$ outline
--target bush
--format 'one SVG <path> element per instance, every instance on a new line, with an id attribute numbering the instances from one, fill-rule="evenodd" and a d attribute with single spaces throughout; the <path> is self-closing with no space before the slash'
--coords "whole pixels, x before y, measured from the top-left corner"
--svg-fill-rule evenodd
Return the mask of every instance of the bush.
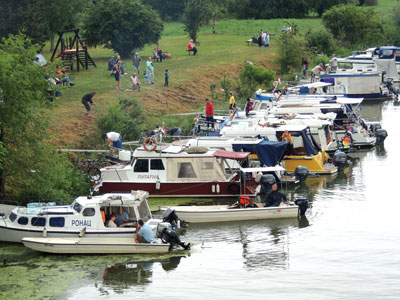
<path id="1" fill-rule="evenodd" d="M 275 72 L 274 71 L 270 69 L 266 69 L 262 67 L 252 65 L 248 64 L 245 64 L 245 67 L 241 70 L 240 75 L 240 79 L 242 83 L 258 88 L 260 87 L 265 89 L 271 87 L 272 81 L 273 81 L 275 76 Z M 252 92 L 256 91 L 254 90 L 254 88 Z"/>
<path id="2" fill-rule="evenodd" d="M 335 49 L 334 39 L 331 33 L 330 33 L 325 29 L 321 29 L 317 30 L 308 30 L 305 36 L 306 42 L 306 46 L 308 49 L 312 49 L 312 52 L 320 53 L 322 54 L 329 55 L 329 56 L 334 53 Z"/>
<path id="3" fill-rule="evenodd" d="M 371 9 L 367 9 L 350 5 L 340 5 L 332 8 L 325 12 L 322 17 L 322 24 L 332 33 L 334 37 L 343 41 L 352 44 L 362 43 L 366 44 L 370 43 L 372 44 L 382 39 L 383 35 L 383 29 L 380 20 L 376 17 L 375 12 Z"/>
<path id="4" fill-rule="evenodd" d="M 97 122 L 97 125 L 102 134 L 110 131 L 114 131 L 120 133 L 123 137 L 124 140 L 134 140 L 140 137 L 145 119 L 142 108 L 141 104 L 138 100 L 134 99 L 129 99 L 120 97 L 118 103 L 110 105 L 107 112 L 100 116 Z"/>
<path id="5" fill-rule="evenodd" d="M 330 59 L 326 56 L 316 56 L 311 60 L 310 65 L 310 69 L 315 68 L 313 67 L 321 63 L 325 66 L 327 64 L 329 64 Z"/>

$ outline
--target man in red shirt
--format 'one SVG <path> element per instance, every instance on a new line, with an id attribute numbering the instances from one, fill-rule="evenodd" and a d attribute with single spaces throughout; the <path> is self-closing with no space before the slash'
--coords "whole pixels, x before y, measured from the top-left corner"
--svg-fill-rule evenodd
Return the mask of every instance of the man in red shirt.
<path id="1" fill-rule="evenodd" d="M 212 102 L 210 102 L 208 98 L 205 99 L 206 103 L 206 114 L 207 128 L 211 127 L 210 126 L 214 129 L 214 122 L 213 118 L 214 114 L 214 106 Z"/>

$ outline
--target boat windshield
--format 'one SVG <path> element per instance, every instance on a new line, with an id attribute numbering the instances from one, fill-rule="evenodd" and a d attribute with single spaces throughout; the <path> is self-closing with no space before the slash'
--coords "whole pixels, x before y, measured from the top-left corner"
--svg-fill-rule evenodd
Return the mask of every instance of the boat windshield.
<path id="1" fill-rule="evenodd" d="M 73 203 L 72 208 L 79 213 L 80 213 L 83 207 L 84 206 L 80 205 L 78 202 L 74 202 L 76 203 Z"/>

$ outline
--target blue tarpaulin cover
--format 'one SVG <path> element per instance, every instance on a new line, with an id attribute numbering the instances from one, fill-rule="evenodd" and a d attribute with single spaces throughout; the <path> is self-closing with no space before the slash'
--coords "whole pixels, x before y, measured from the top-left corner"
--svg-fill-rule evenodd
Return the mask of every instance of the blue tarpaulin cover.
<path id="1" fill-rule="evenodd" d="M 271 167 L 277 165 L 280 161 L 284 155 L 289 142 L 264 141 L 259 142 L 261 143 L 255 144 L 232 144 L 233 151 L 240 152 L 238 151 L 250 152 L 257 155 L 262 166 L 266 166 Z"/>

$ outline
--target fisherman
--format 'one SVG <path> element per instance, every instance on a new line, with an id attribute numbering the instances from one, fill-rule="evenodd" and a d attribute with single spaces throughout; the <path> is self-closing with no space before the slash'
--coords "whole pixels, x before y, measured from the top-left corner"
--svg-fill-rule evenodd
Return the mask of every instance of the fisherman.
<path id="1" fill-rule="evenodd" d="M 135 236 L 135 242 L 138 243 L 150 243 L 154 240 L 154 236 L 153 232 L 151 228 L 148 224 L 144 224 L 143 220 L 141 218 L 138 222 L 137 232 Z"/>
<path id="2" fill-rule="evenodd" d="M 286 195 L 281 192 L 278 191 L 278 186 L 279 185 L 275 184 L 273 185 L 272 186 L 272 190 L 264 200 L 263 203 L 264 207 L 279 207 L 282 201 L 282 199 L 285 201 L 287 201 L 287 199 Z"/>
<path id="3" fill-rule="evenodd" d="M 129 217 L 127 213 L 122 211 L 124 210 L 121 208 L 123 207 L 119 207 L 119 212 L 117 216 L 116 217 L 116 223 L 118 227 L 119 227 L 125 223 L 129 221 Z"/>

